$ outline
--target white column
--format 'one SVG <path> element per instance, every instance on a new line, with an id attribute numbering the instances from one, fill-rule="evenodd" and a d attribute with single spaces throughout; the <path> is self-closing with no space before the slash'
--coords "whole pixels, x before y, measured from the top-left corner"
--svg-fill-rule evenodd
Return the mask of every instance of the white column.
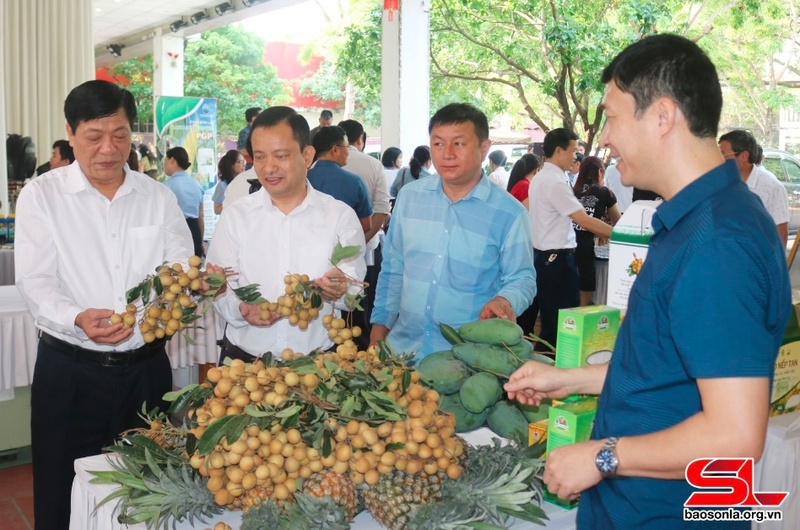
<path id="1" fill-rule="evenodd" d="M 404 152 L 404 160 L 409 160 L 414 148 L 419 145 L 428 145 L 427 127 L 430 116 L 429 75 L 429 0 L 400 0 L 400 9 L 394 13 L 393 21 L 388 21 L 388 12 L 384 11 L 382 30 L 382 99 L 381 142 L 382 151 L 391 146 L 399 147 Z"/>
<path id="2" fill-rule="evenodd" d="M 153 92 L 155 96 L 176 96 L 180 97 L 184 95 L 184 37 L 174 34 L 163 34 L 159 28 L 153 38 L 154 49 L 153 56 Z"/>
<path id="3" fill-rule="evenodd" d="M 8 200 L 8 189 L 7 185 L 8 181 L 6 156 L 5 143 L 0 144 L 0 203 L 0 217 L 6 216 L 9 211 Z M 3 43 L 3 39 L 0 39 L 0 139 L 6 139 L 6 120 L 4 88 L 5 84 L 5 72 Z M 5 2 L 0 2 L 0 26 L 5 32 Z"/>
<path id="4" fill-rule="evenodd" d="M 36 145 L 37 165 L 49 160 L 53 141 L 66 138 L 63 107 L 65 98 L 72 88 L 95 77 L 92 36 L 93 0 L 52 1 L 48 0 L 1 0 L 0 7 L 3 13 L 0 33 L 3 42 L 4 78 L 3 82 L 4 96 L 0 104 L 4 106 L 5 132 L 30 136 Z M 0 172 L 5 173 L 5 162 Z"/>

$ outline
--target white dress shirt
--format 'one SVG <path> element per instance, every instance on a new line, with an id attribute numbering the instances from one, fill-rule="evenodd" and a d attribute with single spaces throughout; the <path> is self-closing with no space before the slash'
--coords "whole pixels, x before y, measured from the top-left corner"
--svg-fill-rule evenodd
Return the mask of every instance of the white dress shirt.
<path id="1" fill-rule="evenodd" d="M 359 176 L 366 184 L 371 201 L 374 213 L 390 215 L 391 210 L 388 189 L 382 163 L 376 159 L 360 151 L 355 146 L 350 146 L 347 163 L 342 169 L 349 171 Z M 372 254 L 379 244 L 381 232 L 380 230 L 367 244 L 367 252 L 366 259 L 370 265 L 374 263 Z"/>
<path id="2" fill-rule="evenodd" d="M 249 194 L 250 186 L 249 179 L 256 179 L 258 178 L 254 168 L 252 168 L 237 175 L 228 185 L 225 191 L 224 197 L 222 205 L 223 209 L 223 213 L 230 205 L 239 199 L 248 195 Z"/>
<path id="3" fill-rule="evenodd" d="M 75 323 L 76 316 L 87 308 L 108 309 L 123 313 L 126 305 L 126 291 L 139 284 L 165 262 L 186 264 L 193 251 L 191 235 L 175 196 L 166 186 L 125 166 L 125 180 L 110 201 L 89 183 L 78 163 L 55 169 L 28 183 L 23 189 L 17 202 L 15 260 L 16 284 L 36 320 L 38 328 L 65 341 L 92 350 L 127 350 L 141 347 L 144 343 L 137 325 L 130 339 L 113 346 L 93 343 Z"/>
<path id="4" fill-rule="evenodd" d="M 501 189 L 506 190 L 509 181 L 510 173 L 506 170 L 504 166 L 498 166 L 495 170 L 490 173 L 489 179 L 501 188 Z"/>
<path id="5" fill-rule="evenodd" d="M 285 292 L 284 276 L 290 273 L 307 274 L 312 280 L 321 277 L 333 267 L 329 259 L 338 240 L 342 246 L 357 245 L 363 250 L 359 255 L 339 263 L 339 268 L 350 277 L 361 280 L 366 272 L 363 251 L 365 245 L 363 230 L 352 208 L 337 200 L 308 186 L 306 197 L 300 205 L 287 215 L 274 206 L 266 190 L 262 189 L 236 202 L 224 210 L 209 249 L 207 259 L 212 264 L 231 268 L 239 274 L 230 280 L 230 287 L 238 287 L 258 282 L 262 296 L 273 303 Z M 320 316 L 310 322 L 307 330 L 301 330 L 283 318 L 266 327 L 253 326 L 243 318 L 239 308 L 241 301 L 229 289 L 214 302 L 214 308 L 227 323 L 226 336 L 236 346 L 254 355 L 270 351 L 278 358 L 283 349 L 288 347 L 305 354 L 318 347 L 328 348 L 332 343 L 322 322 L 321 316 L 331 312 L 332 306 L 326 302 L 320 309 Z M 357 292 L 359 288 L 351 287 L 351 292 Z"/>
<path id="6" fill-rule="evenodd" d="M 626 186 L 621 183 L 621 178 L 619 170 L 617 169 L 615 165 L 610 165 L 606 170 L 604 179 L 606 187 L 613 192 L 617 200 L 617 205 L 621 213 L 624 213 L 632 203 L 633 191 L 633 186 Z"/>
<path id="7" fill-rule="evenodd" d="M 531 179 L 529 190 L 529 205 L 534 249 L 541 250 L 576 248 L 576 239 L 570 215 L 583 210 L 583 206 L 575 196 L 573 191 L 568 182 L 568 177 L 564 171 L 550 162 L 545 162 L 541 170 Z"/>
<path id="8" fill-rule="evenodd" d="M 751 173 L 746 182 L 749 189 L 754 193 L 759 196 L 767 211 L 773 219 L 776 225 L 788 223 L 789 219 L 788 197 L 787 192 L 783 184 L 778 180 L 776 176 L 763 167 L 754 165 Z"/>

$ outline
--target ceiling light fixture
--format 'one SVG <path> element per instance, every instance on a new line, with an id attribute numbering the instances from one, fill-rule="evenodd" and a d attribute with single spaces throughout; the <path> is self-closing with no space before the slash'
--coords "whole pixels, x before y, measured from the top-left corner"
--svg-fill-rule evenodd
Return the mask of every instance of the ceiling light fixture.
<path id="1" fill-rule="evenodd" d="M 250 7 L 260 2 L 260 0 L 242 0 L 243 5 L 246 7 Z"/>
<path id="2" fill-rule="evenodd" d="M 233 6 L 230 2 L 225 2 L 214 7 L 214 9 L 218 16 L 222 16 L 235 10 Z"/>
<path id="3" fill-rule="evenodd" d="M 195 25 L 199 24 L 202 21 L 211 17 L 204 11 L 200 11 L 191 15 L 190 18 L 191 23 Z"/>
<path id="4" fill-rule="evenodd" d="M 121 50 L 125 46 L 121 44 L 109 44 L 107 47 L 108 52 L 114 57 L 120 57 L 121 55 Z"/>
<path id="5" fill-rule="evenodd" d="M 182 19 L 181 19 L 174 22 L 169 25 L 170 30 L 174 33 L 178 32 L 180 30 L 189 25 Z"/>

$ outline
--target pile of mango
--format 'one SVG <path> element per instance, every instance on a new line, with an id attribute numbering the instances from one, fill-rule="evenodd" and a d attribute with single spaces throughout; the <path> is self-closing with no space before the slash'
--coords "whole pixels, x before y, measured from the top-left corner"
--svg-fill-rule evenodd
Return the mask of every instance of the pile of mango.
<path id="1" fill-rule="evenodd" d="M 522 329 L 515 322 L 499 319 L 487 319 L 465 324 L 457 330 L 444 324 L 440 326 L 444 337 L 453 345 L 451 349 L 433 353 L 423 358 L 416 367 L 422 384 L 440 393 L 439 408 L 453 414 L 456 420 L 455 432 L 467 432 L 486 425 L 500 437 L 511 438 L 520 435 L 526 440 L 529 423 L 547 418 L 549 405 L 529 406 L 508 400 L 502 385 L 514 371 L 528 361 L 532 360 L 553 365 L 552 358 L 533 352 L 533 344 L 524 338 Z"/>

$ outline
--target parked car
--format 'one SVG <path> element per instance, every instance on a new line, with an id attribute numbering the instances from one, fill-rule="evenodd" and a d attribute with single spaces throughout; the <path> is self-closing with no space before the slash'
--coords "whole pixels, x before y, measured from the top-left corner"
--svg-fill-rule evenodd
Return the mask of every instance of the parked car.
<path id="1" fill-rule="evenodd" d="M 763 165 L 768 170 L 774 174 L 784 185 L 787 191 L 790 217 L 788 225 L 790 234 L 795 234 L 800 226 L 800 160 L 793 155 L 784 151 L 775 149 L 765 148 Z"/>

